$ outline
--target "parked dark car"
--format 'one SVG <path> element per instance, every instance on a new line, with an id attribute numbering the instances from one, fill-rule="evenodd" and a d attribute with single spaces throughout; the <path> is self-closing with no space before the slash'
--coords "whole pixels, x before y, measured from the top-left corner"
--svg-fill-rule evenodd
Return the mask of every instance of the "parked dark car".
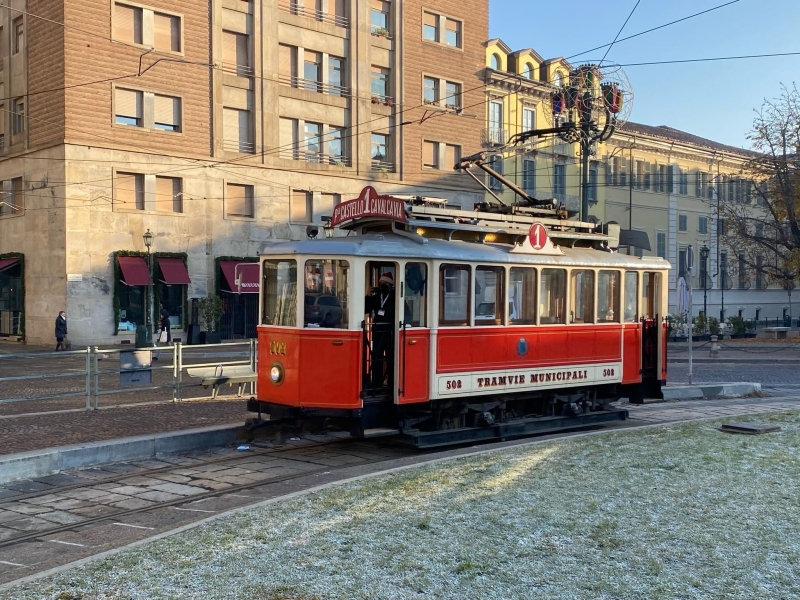
<path id="1" fill-rule="evenodd" d="M 334 295 L 323 294 L 319 295 L 305 295 L 304 316 L 306 324 L 318 324 L 322 327 L 331 328 L 338 327 L 342 321 L 342 309 L 340 301 Z"/>

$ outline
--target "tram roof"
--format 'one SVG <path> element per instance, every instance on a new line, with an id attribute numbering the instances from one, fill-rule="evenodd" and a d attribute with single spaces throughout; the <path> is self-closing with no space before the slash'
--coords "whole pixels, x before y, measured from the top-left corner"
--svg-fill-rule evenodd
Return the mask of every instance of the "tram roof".
<path id="1" fill-rule="evenodd" d="M 606 266 L 610 268 L 669 269 L 671 264 L 662 258 L 649 256 L 641 258 L 615 252 L 606 252 L 590 248 L 579 247 L 573 248 L 562 246 L 564 256 L 512 253 L 512 246 L 497 244 L 462 241 L 430 239 L 423 243 L 419 240 L 391 233 L 367 234 L 311 240 L 276 242 L 265 242 L 258 251 L 261 256 L 298 255 L 342 257 L 353 256 L 368 258 L 390 259 L 394 258 L 485 263 L 527 264 L 569 266 Z"/>

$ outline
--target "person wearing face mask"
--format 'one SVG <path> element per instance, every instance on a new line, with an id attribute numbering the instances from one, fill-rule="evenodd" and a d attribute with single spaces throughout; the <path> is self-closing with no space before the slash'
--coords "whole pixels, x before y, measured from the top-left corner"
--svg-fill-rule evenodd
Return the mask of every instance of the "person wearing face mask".
<path id="1" fill-rule="evenodd" d="M 394 337 L 395 301 L 394 278 L 392 272 L 386 272 L 381 275 L 378 288 L 373 288 L 365 299 L 365 313 L 372 315 L 373 329 L 373 335 L 371 369 L 371 378 L 373 387 L 378 388 L 390 385 L 393 362 L 392 342 Z"/>

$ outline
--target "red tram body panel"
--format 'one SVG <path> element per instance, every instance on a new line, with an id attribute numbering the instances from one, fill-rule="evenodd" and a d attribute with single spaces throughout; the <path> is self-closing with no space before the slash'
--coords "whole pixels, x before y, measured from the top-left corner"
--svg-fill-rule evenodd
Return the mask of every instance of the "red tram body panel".
<path id="1" fill-rule="evenodd" d="M 247 407 L 276 419 L 308 415 L 349 419 L 356 434 L 380 426 L 411 435 L 418 445 L 432 445 L 551 430 L 626 418 L 627 412 L 610 405 L 622 395 L 638 402 L 646 394 L 658 394 L 666 379 L 666 278 L 670 264 L 660 258 L 628 256 L 615 252 L 613 229 L 600 231 L 595 224 L 540 218 L 523 213 L 512 216 L 411 205 L 387 196 L 377 205 L 368 193 L 344 205 L 357 235 L 318 240 L 265 244 L 261 252 L 261 316 L 258 331 L 258 394 Z"/>

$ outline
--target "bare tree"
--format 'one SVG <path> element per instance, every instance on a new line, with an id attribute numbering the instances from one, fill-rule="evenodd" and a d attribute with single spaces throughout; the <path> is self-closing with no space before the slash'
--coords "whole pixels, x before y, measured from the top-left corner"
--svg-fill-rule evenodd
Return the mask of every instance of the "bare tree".
<path id="1" fill-rule="evenodd" d="M 735 180 L 730 189 L 736 190 L 736 194 L 728 193 L 725 202 L 719 202 L 720 242 L 736 254 L 737 260 L 742 260 L 760 283 L 762 288 L 772 283 L 793 287 L 793 281 L 800 272 L 800 93 L 795 85 L 784 86 L 780 96 L 772 100 L 766 100 L 756 112 L 752 130 L 748 137 L 752 145 L 753 155 L 744 165 L 741 179 Z"/>

